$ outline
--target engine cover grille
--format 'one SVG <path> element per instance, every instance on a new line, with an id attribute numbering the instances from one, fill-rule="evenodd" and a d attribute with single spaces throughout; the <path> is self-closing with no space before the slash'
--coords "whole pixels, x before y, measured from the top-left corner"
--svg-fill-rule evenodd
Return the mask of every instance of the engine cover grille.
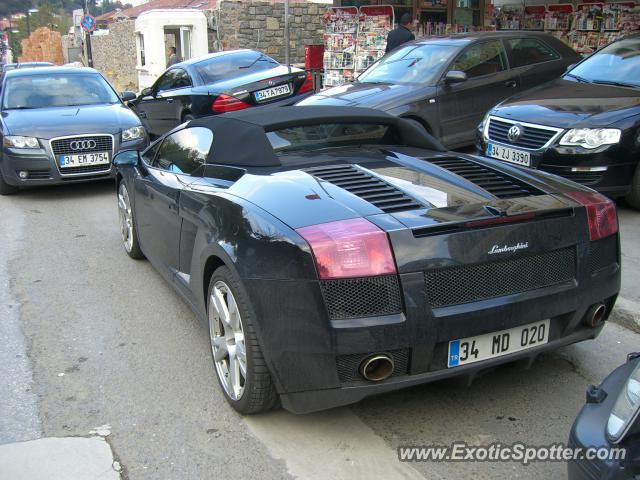
<path id="1" fill-rule="evenodd" d="M 566 282 L 576 278 L 576 252 L 574 246 L 548 252 L 488 263 L 440 268 L 425 272 L 426 295 L 432 308 L 462 304 L 533 290 Z"/>
<path id="2" fill-rule="evenodd" d="M 339 355 L 336 360 L 338 375 L 341 383 L 348 383 L 358 381 L 367 381 L 360 377 L 359 368 L 362 361 L 373 354 L 374 353 Z M 408 374 L 409 360 L 409 349 L 401 349 L 375 353 L 386 353 L 392 357 L 394 362 L 394 369 L 391 376 L 394 377 Z"/>
<path id="3" fill-rule="evenodd" d="M 332 280 L 325 280 L 320 282 L 326 306 L 331 320 L 342 320 L 351 318 L 381 316 L 400 313 L 402 308 L 399 283 L 397 275 L 388 275 L 386 276 Z"/>

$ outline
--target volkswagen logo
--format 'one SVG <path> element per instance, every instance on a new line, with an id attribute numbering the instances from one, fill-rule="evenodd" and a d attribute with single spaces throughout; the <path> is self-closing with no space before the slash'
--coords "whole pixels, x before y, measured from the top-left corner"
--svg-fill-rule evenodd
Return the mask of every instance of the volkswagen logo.
<path id="1" fill-rule="evenodd" d="M 89 150 L 94 149 L 96 148 L 96 144 L 95 140 L 79 140 L 75 141 L 70 142 L 70 148 L 73 150 Z"/>
<path id="2" fill-rule="evenodd" d="M 517 141 L 520 137 L 522 133 L 522 128 L 518 125 L 512 125 L 514 126 L 510 127 L 507 133 L 507 136 L 510 142 L 513 143 Z"/>

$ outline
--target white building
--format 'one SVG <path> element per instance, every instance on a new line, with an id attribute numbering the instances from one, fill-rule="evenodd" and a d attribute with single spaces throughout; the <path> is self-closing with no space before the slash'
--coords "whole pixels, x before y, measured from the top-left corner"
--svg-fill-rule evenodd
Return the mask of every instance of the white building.
<path id="1" fill-rule="evenodd" d="M 156 9 L 143 12 L 136 18 L 135 23 L 137 54 L 137 66 L 139 85 L 140 89 L 151 86 L 156 79 L 166 70 L 167 57 L 166 53 L 168 46 L 175 46 L 178 57 L 184 60 L 208 54 L 207 20 L 202 10 L 186 9 Z"/>

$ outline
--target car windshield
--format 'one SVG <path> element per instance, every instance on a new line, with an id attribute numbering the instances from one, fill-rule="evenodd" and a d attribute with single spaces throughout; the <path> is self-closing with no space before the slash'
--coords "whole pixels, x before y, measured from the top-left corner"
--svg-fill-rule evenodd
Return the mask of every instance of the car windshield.
<path id="1" fill-rule="evenodd" d="M 3 100 L 3 109 L 31 109 L 104 104 L 114 104 L 120 102 L 117 95 L 101 75 L 93 73 L 50 73 L 39 75 L 23 75 L 7 79 Z"/>
<path id="2" fill-rule="evenodd" d="M 399 144 L 394 129 L 387 125 L 355 123 L 331 123 L 326 124 L 299 126 L 268 132 L 267 137 L 275 152 L 284 151 L 326 148 L 350 145 L 373 144 Z"/>
<path id="3" fill-rule="evenodd" d="M 614 42 L 594 54 L 571 70 L 566 76 L 575 78 L 581 81 L 606 84 L 640 87 L 640 37 L 633 37 Z"/>
<path id="4" fill-rule="evenodd" d="M 204 83 L 214 83 L 222 80 L 265 70 L 271 69 L 279 65 L 275 60 L 261 53 L 253 51 L 240 51 L 208 59 L 194 64 L 194 67 Z"/>
<path id="5" fill-rule="evenodd" d="M 371 83 L 414 84 L 431 85 L 435 83 L 442 73 L 444 69 L 451 61 L 460 48 L 455 46 L 434 44 L 429 43 L 425 45 L 409 45 L 401 47 L 385 56 L 358 77 L 358 82 Z"/>

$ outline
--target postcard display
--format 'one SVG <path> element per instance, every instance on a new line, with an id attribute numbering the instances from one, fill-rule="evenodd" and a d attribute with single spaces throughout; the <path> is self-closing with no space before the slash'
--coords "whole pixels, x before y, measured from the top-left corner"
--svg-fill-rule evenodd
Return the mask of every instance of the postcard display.
<path id="1" fill-rule="evenodd" d="M 324 61 L 325 74 L 323 83 L 325 87 L 340 85 L 350 81 L 385 54 L 387 35 L 392 28 L 394 21 L 394 12 L 391 6 L 383 5 L 348 7 L 330 7 L 324 17 L 325 27 L 324 40 L 325 44 Z"/>
<path id="2" fill-rule="evenodd" d="M 519 29 L 545 31 L 564 41 L 577 51 L 584 54 L 592 53 L 596 49 L 620 37 L 629 32 L 640 29 L 640 7 L 634 1 L 605 3 L 589 2 L 577 4 L 574 9 L 573 4 L 546 4 L 522 6 L 522 4 L 504 5 L 493 9 L 493 22 L 498 30 L 515 30 Z"/>

